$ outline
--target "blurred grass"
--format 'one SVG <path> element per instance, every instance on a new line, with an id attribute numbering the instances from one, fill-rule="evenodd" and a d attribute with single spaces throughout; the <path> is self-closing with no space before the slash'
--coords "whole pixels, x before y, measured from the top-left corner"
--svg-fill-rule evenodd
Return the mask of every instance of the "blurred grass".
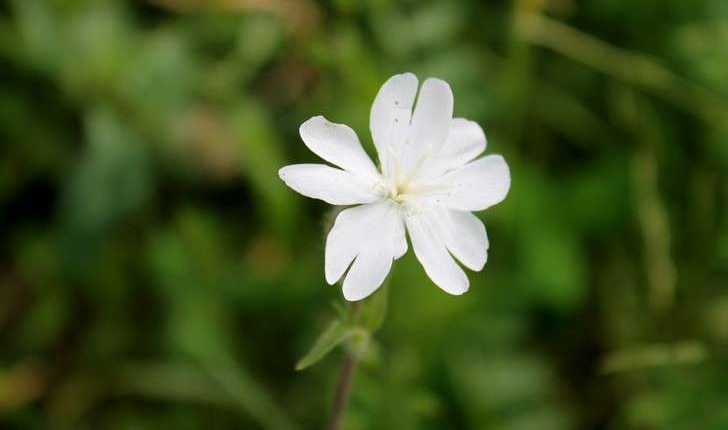
<path id="1" fill-rule="evenodd" d="M 334 354 L 299 374 L 293 368 L 334 313 L 341 292 L 323 281 L 323 239 L 333 214 L 323 203 L 305 199 L 285 188 L 275 173 L 281 165 L 315 160 L 297 137 L 299 123 L 317 114 L 353 126 L 369 153 L 368 110 L 379 86 L 389 75 L 404 71 L 446 79 L 454 87 L 456 115 L 476 120 L 487 130 L 490 151 L 504 154 L 512 169 L 513 185 L 507 201 L 481 215 L 493 246 L 484 272 L 470 273 L 471 291 L 463 297 L 449 297 L 430 283 L 411 253 L 397 263 L 390 280 L 387 319 L 357 377 L 346 425 L 351 429 L 564 429 L 722 429 L 727 427 L 728 275 L 728 6 L 724 0 L 646 0 L 639 2 L 551 0 L 404 0 L 332 1 L 253 0 L 9 0 L 0 4 L 0 389 L 0 428 L 321 428 L 341 356 Z"/>

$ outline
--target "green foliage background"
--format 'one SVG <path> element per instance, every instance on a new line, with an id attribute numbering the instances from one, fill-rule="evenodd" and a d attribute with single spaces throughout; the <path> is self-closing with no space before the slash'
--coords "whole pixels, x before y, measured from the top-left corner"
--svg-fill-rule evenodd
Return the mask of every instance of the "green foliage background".
<path id="1" fill-rule="evenodd" d="M 476 120 L 485 128 L 491 153 L 503 153 L 512 168 L 513 185 L 506 201 L 481 215 L 493 244 L 485 271 L 469 274 L 472 289 L 462 297 L 447 296 L 428 280 L 411 253 L 397 263 L 391 279 L 388 317 L 357 376 L 346 422 L 347 429 L 728 429 L 728 3 L 724 0 L 311 1 L 281 0 L 5 0 L 0 5 L 0 421 L 2 428 L 192 429 L 197 428 L 305 429 L 323 427 L 341 359 L 340 351 L 299 373 L 293 367 L 336 312 L 330 304 L 342 302 L 339 288 L 326 285 L 323 274 L 323 235 L 334 214 L 321 202 L 306 199 L 285 188 L 275 172 L 285 164 L 315 160 L 297 136 L 298 125 L 315 114 L 353 126 L 371 153 L 367 111 L 379 86 L 392 74 L 407 71 L 448 80 L 454 89 L 456 115 Z"/>

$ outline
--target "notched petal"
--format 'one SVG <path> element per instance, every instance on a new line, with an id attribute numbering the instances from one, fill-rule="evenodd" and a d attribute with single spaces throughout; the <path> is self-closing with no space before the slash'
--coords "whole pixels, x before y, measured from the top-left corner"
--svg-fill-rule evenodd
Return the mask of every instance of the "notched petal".
<path id="1" fill-rule="evenodd" d="M 341 278 L 347 270 L 343 285 L 343 292 L 346 299 L 351 301 L 365 298 L 380 286 L 391 268 L 392 262 L 406 250 L 406 241 L 400 212 L 398 208 L 385 200 L 377 203 L 360 206 L 344 210 L 340 213 L 327 237 L 325 270 L 327 282 L 333 284 Z"/>
<path id="2" fill-rule="evenodd" d="M 445 242 L 448 249 L 454 257 L 458 259 L 465 267 L 475 271 L 481 271 L 487 260 L 487 253 L 489 245 L 485 227 L 483 224 L 476 216 L 469 212 L 453 210 L 442 210 Z"/>
<path id="3" fill-rule="evenodd" d="M 364 176 L 378 175 L 374 164 L 363 149 L 355 132 L 348 126 L 331 122 L 322 116 L 316 116 L 303 123 L 299 129 L 301 138 L 310 150 L 323 159 L 345 170 Z"/>
<path id="4" fill-rule="evenodd" d="M 419 167 L 424 160 L 438 154 L 447 137 L 452 117 L 454 100 L 450 86 L 444 81 L 434 78 L 427 78 L 423 84 L 417 99 L 416 106 L 412 115 L 409 136 L 401 151 L 401 163 L 404 173 Z"/>
<path id="5" fill-rule="evenodd" d="M 321 164 L 300 164 L 285 166 L 279 170 L 279 177 L 292 189 L 305 196 L 321 200 L 334 205 L 349 205 L 374 202 L 379 199 L 380 195 L 376 190 L 373 181 L 366 180 L 352 173 Z"/>
<path id="6" fill-rule="evenodd" d="M 423 167 L 418 173 L 415 180 L 421 182 L 425 182 L 433 180 L 449 172 L 461 167 L 474 159 L 484 151 L 486 147 L 486 137 L 484 131 L 476 122 L 461 118 L 454 118 L 450 123 L 448 133 L 445 142 L 437 155 L 428 159 Z"/>
<path id="7" fill-rule="evenodd" d="M 373 102 L 370 114 L 370 128 L 373 140 L 379 157 L 384 175 L 392 173 L 401 148 L 407 138 L 412 115 L 412 110 L 417 92 L 418 81 L 415 75 L 411 73 L 404 73 L 393 76 L 384 83 L 378 92 Z"/>
<path id="8" fill-rule="evenodd" d="M 469 281 L 463 270 L 455 261 L 448 251 L 443 236 L 443 232 L 437 225 L 437 221 L 433 218 L 434 214 L 425 212 L 415 214 L 405 217 L 407 228 L 415 254 L 428 276 L 436 285 L 446 292 L 453 295 L 461 295 L 469 289 Z"/>
<path id="9" fill-rule="evenodd" d="M 425 200 L 434 204 L 453 209 L 468 211 L 475 211 L 484 210 L 504 200 L 510 188 L 510 169 L 501 155 L 489 155 L 469 163 L 429 183 L 429 191 L 420 196 Z"/>

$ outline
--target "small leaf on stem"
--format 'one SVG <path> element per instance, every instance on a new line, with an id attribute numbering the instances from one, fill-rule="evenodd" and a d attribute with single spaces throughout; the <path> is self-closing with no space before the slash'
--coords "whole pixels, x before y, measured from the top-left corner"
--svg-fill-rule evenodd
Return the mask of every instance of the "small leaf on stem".
<path id="1" fill-rule="evenodd" d="M 295 367 L 298 372 L 318 362 L 337 346 L 356 333 L 355 329 L 340 320 L 334 320 L 329 325 L 321 334 L 307 354 L 299 360 Z"/>

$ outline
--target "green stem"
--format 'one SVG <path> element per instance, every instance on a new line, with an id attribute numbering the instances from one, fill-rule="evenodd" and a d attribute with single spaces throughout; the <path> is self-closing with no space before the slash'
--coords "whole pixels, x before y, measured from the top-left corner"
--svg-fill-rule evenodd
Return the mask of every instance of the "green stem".
<path id="1" fill-rule="evenodd" d="M 343 422 L 343 419 L 351 389 L 354 373 L 358 363 L 358 355 L 361 348 L 348 348 L 337 383 L 327 428 L 329 430 L 340 430 Z M 359 320 L 361 309 L 360 302 L 355 302 L 350 305 L 351 318 L 355 323 Z"/>
<path id="2" fill-rule="evenodd" d="M 330 430 L 340 430 L 342 425 L 343 419 L 351 388 L 354 372 L 358 363 L 358 357 L 356 351 L 348 351 L 342 367 L 337 385 L 327 428 Z"/>
<path id="3" fill-rule="evenodd" d="M 344 415 L 350 394 L 354 373 L 359 361 L 360 354 L 365 350 L 368 343 L 375 332 L 379 330 L 385 319 L 387 309 L 389 276 L 378 291 L 368 298 L 362 301 L 352 303 L 349 308 L 350 312 L 349 316 L 351 326 L 357 328 L 358 334 L 350 339 L 346 354 L 337 383 L 327 429 L 332 430 L 341 430 Z"/>

